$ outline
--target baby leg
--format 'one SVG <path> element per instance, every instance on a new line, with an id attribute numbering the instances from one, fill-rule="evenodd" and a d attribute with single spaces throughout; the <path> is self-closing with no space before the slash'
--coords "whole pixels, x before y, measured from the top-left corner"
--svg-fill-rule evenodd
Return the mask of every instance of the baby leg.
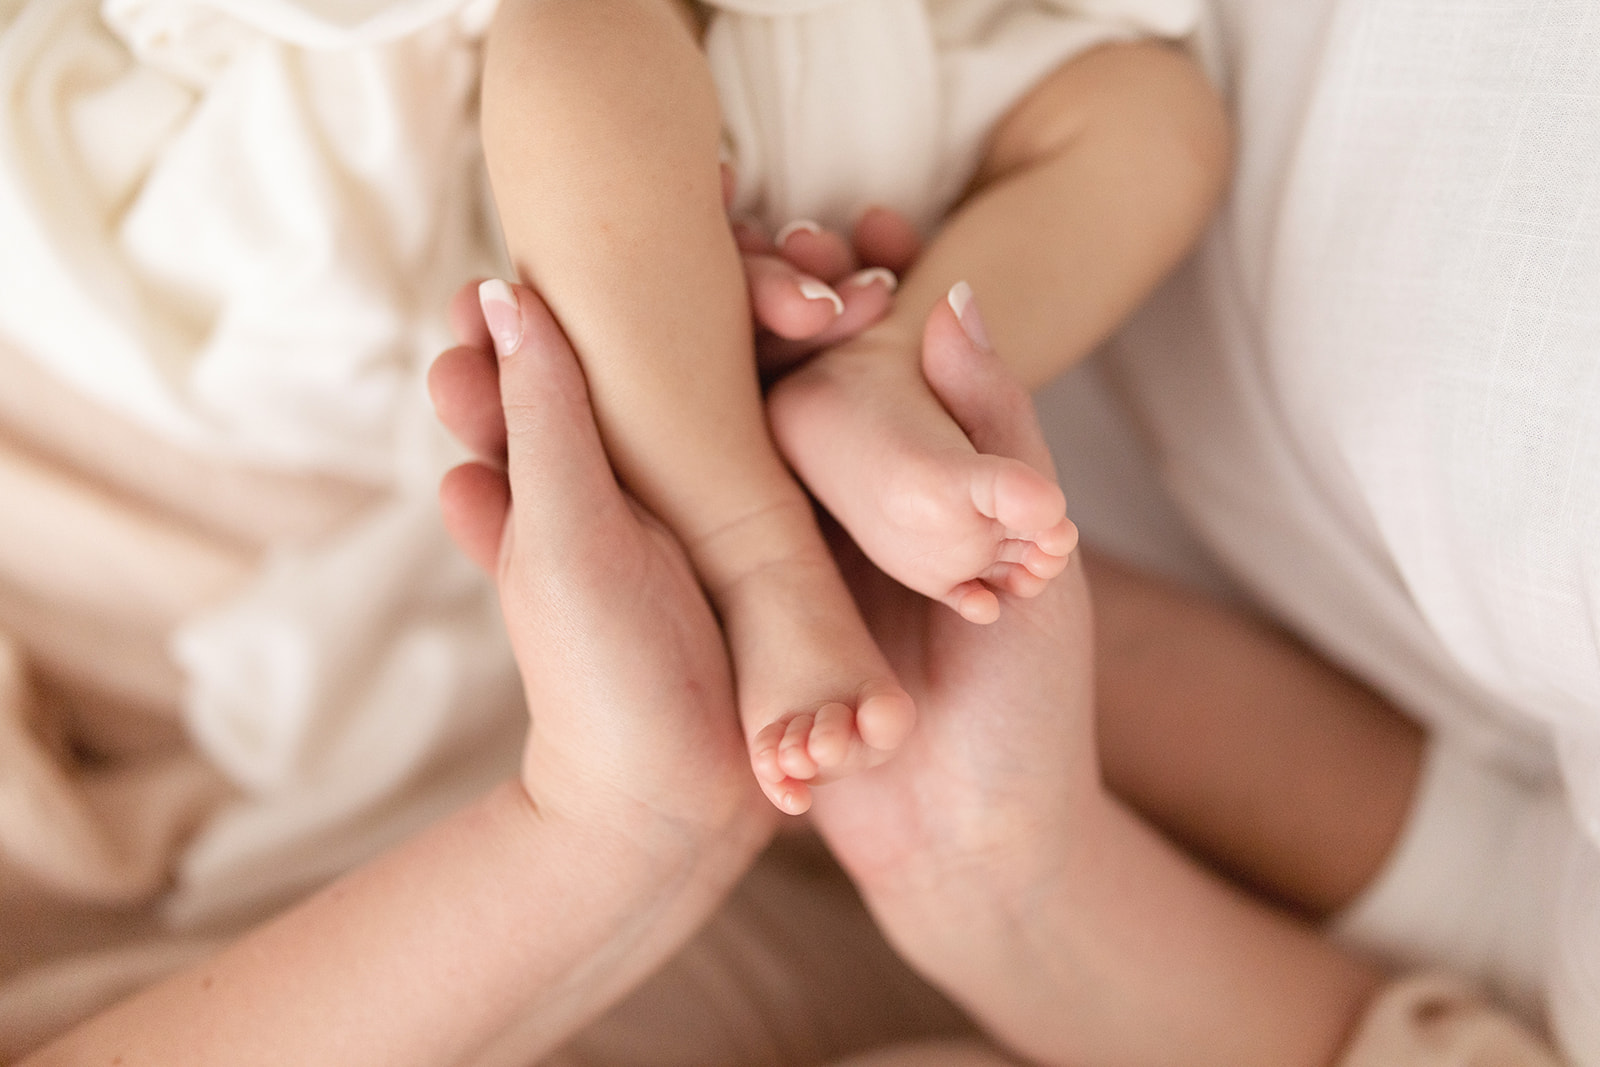
<path id="1" fill-rule="evenodd" d="M 910 729 L 913 707 L 865 629 L 816 527 L 809 501 L 777 457 L 768 435 L 756 377 L 745 285 L 731 231 L 723 215 L 718 148 L 721 122 L 711 80 L 689 24 L 671 0 L 586 0 L 581 4 L 513 2 L 504 3 L 491 33 L 483 93 L 485 151 L 508 246 L 520 273 L 540 290 L 580 354 L 607 451 L 622 481 L 683 543 L 727 631 L 752 758 L 770 798 L 789 811 L 808 804 L 805 780 L 845 772 L 885 758 Z M 821 718 L 816 744 L 782 755 L 770 729 Z"/>
<path id="2" fill-rule="evenodd" d="M 789 463 L 879 567 L 904 583 L 979 622 L 993 617 L 998 605 L 988 586 L 1027 596 L 1061 568 L 1061 552 L 1070 549 L 1062 504 L 1045 474 L 978 453 L 922 382 L 920 359 L 939 358 L 940 331 L 958 324 L 985 344 L 991 329 L 996 347 L 1026 388 L 1037 386 L 1085 354 L 1128 314 L 1197 236 L 1226 176 L 1227 138 L 1221 107 L 1194 64 L 1174 49 L 1144 44 L 1101 47 L 1069 62 L 1034 90 L 995 130 L 973 188 L 905 279 L 894 311 L 872 330 L 823 354 L 779 384 L 769 403 L 774 432 Z M 921 332 L 930 307 L 937 308 L 925 339 Z M 985 308 L 980 320 L 970 294 Z"/>

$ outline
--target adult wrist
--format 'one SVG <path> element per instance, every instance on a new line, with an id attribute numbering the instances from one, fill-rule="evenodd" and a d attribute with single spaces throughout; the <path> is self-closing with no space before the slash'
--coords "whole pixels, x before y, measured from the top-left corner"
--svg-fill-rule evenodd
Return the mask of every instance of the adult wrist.
<path id="1" fill-rule="evenodd" d="M 718 788 L 706 788 L 689 795 L 651 795 L 651 790 L 628 791 L 589 771 L 571 772 L 530 752 L 523 773 L 514 783 L 516 798 L 532 833 L 553 833 L 574 841 L 581 853 L 603 863 L 620 879 L 632 874 L 657 890 L 687 879 L 724 881 L 731 886 L 772 838 L 776 828 L 776 816 L 747 774 Z"/>
<path id="2" fill-rule="evenodd" d="M 1331 1063 L 1376 987 L 1378 976 L 1293 918 L 1266 906 L 1191 861 L 1115 800 L 1079 811 L 1069 841 L 1028 862 L 996 866 L 987 891 L 981 866 L 951 878 L 943 892 L 882 895 L 868 900 L 905 959 L 966 1009 L 997 1039 L 1030 1060 L 1045 1063 L 1108 1062 L 1310 1065 Z M 1234 992 L 1222 1002 L 1205 994 L 1220 987 Z"/>
<path id="3" fill-rule="evenodd" d="M 1071 806 L 1071 816 L 1057 819 L 1033 817 L 1008 838 L 989 835 L 987 841 L 936 855 L 907 855 L 901 861 L 852 875 L 887 936 L 907 960 L 933 982 L 951 989 L 945 976 L 959 977 L 961 987 L 987 988 L 1003 998 L 1002 988 L 1022 994 L 1041 987 L 1062 962 L 1060 950 L 1073 933 L 1061 920 L 1092 922 L 1098 896 L 1107 890 L 1100 875 L 1112 830 L 1112 802 L 1098 789 Z"/>

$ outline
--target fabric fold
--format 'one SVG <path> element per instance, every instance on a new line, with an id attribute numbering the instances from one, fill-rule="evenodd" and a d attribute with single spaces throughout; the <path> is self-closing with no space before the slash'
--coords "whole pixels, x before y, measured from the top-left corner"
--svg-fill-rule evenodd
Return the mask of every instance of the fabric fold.
<path id="1" fill-rule="evenodd" d="M 1030 0 L 852 0 L 716 0 L 705 46 L 724 111 L 728 151 L 739 182 L 734 209 L 775 227 L 806 217 L 847 232 L 866 205 L 897 208 L 925 231 L 931 231 L 970 181 L 988 130 L 1029 88 L 1067 59 L 1097 45 L 1151 36 L 1182 40 L 1199 32 L 1201 11 L 1193 0 L 1157 0 L 1035 3 Z"/>

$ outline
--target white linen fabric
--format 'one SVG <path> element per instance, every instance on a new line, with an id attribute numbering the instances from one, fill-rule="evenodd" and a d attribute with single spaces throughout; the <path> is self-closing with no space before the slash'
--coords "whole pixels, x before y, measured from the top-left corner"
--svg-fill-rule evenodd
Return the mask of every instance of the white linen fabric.
<path id="1" fill-rule="evenodd" d="M 191 737 L 244 795 L 209 820 L 189 846 L 167 905 L 170 919 L 188 926 L 298 890 L 376 849 L 515 767 L 516 733 L 526 722 L 493 591 L 448 542 L 434 501 L 439 475 L 457 455 L 435 424 L 422 382 L 426 365 L 449 343 L 443 309 L 457 284 L 500 267 L 474 120 L 481 34 L 490 5 L 453 0 L 366 3 L 253 0 L 36 0 L 15 6 L 0 42 L 0 288 L 0 335 L 59 378 L 166 440 L 239 466 L 334 478 L 368 489 L 373 505 L 316 542 L 272 541 L 256 576 L 176 624 L 172 654 L 187 679 L 184 712 Z M 453 777 L 425 774 L 484 738 L 500 738 L 493 757 Z"/>
<path id="2" fill-rule="evenodd" d="M 1028 89 L 1065 60 L 1096 45 L 1142 37 L 1189 39 L 1200 29 L 1200 0 L 709 0 L 715 11 L 706 36 L 706 50 L 722 102 L 729 152 L 739 180 L 735 208 L 776 228 L 796 219 L 811 219 L 847 232 L 862 208 L 873 203 L 898 209 L 927 231 L 946 213 L 971 177 L 988 130 Z"/>
<path id="3" fill-rule="evenodd" d="M 8 238 L 0 263 L 0 331 L 90 395 L 185 443 L 250 462 L 327 471 L 386 484 L 417 469 L 396 435 L 419 434 L 414 368 L 444 340 L 438 299 L 468 270 L 488 266 L 473 108 L 477 75 L 476 18 L 440 19 L 463 0 L 358 5 L 166 0 L 63 1 L 27 3 L 6 31 L 0 66 L 11 104 L 0 116 L 0 222 Z"/>
<path id="4" fill-rule="evenodd" d="M 1489 0 L 1313 0 L 1218 0 L 1217 7 L 1240 143 L 1235 191 L 1201 251 L 1124 334 L 1113 357 L 1119 387 L 1152 439 L 1167 486 L 1210 549 L 1266 605 L 1462 748 L 1535 786 L 1559 778 L 1578 829 L 1562 869 L 1552 952 L 1542 962 L 1553 1021 L 1575 1063 L 1600 1065 L 1600 369 L 1600 10 L 1589 0 L 1511 6 Z"/>

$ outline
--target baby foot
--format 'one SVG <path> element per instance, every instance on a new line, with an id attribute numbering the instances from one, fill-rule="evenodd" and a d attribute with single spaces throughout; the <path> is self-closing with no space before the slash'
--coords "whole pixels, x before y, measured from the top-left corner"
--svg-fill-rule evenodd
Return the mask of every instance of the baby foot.
<path id="1" fill-rule="evenodd" d="M 769 401 L 769 417 L 782 452 L 804 481 L 878 567 L 908 587 L 949 606 L 971 622 L 988 623 L 999 617 L 997 590 L 1024 597 L 1035 596 L 1065 568 L 1078 538 L 1059 488 L 1048 475 L 1014 458 L 982 454 L 924 383 L 919 362 L 907 356 L 892 331 L 877 331 L 821 355 L 775 387 Z M 936 359 L 952 344 L 970 345 L 961 316 L 970 309 L 970 290 L 959 288 L 931 315 L 923 340 L 923 360 Z M 1030 401 L 1018 385 L 1008 382 L 990 385 L 1013 392 L 989 406 L 1017 410 Z"/>
<path id="2" fill-rule="evenodd" d="M 884 763 L 910 732 L 915 720 L 915 707 L 876 646 L 815 527 L 808 503 L 797 492 L 794 507 L 769 509 L 695 546 L 695 557 L 709 562 L 700 568 L 724 626 L 734 667 L 739 707 L 749 745 L 752 767 L 764 793 L 782 811 L 799 815 L 811 806 L 811 787 Z"/>

